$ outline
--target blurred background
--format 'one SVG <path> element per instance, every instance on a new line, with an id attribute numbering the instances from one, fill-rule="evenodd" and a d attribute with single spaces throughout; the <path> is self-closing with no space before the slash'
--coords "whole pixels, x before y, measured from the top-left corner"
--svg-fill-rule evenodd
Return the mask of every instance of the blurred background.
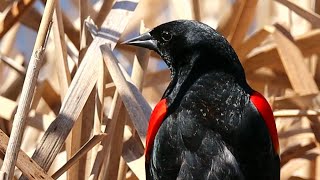
<path id="1" fill-rule="evenodd" d="M 247 80 L 252 87 L 266 96 L 274 111 L 280 142 L 281 168 L 281 179 L 288 180 L 320 179 L 320 120 L 319 116 L 320 110 L 319 84 L 320 80 L 320 29 L 320 0 L 140 0 L 133 15 L 121 36 L 119 42 L 126 40 L 165 22 L 178 19 L 194 19 L 205 23 L 216 29 L 225 36 L 235 49 L 246 72 Z M 14 1 L 0 0 L 0 67 L 0 129 L 9 136 L 12 128 L 12 122 L 22 88 L 25 73 L 29 63 L 36 38 L 45 3 L 41 0 L 20 0 Z M 41 69 L 36 90 L 31 107 L 30 121 L 25 131 L 21 149 L 31 156 L 48 126 L 57 116 L 63 99 L 56 64 L 58 56 L 56 52 L 53 32 L 51 31 L 45 53 L 43 65 Z M 61 7 L 67 56 L 67 62 L 72 78 L 75 72 L 85 51 L 85 47 L 80 48 L 82 23 L 85 17 L 90 16 L 99 28 L 116 0 L 64 0 L 59 3 Z M 159 101 L 170 80 L 169 70 L 157 54 L 118 44 L 113 51 L 116 56 L 129 75 L 133 72 L 134 63 L 139 53 L 143 55 L 146 68 L 140 78 L 142 94 L 152 108 Z M 62 149 L 48 172 L 51 175 L 63 165 L 88 139 L 79 138 L 86 127 L 84 123 L 77 125 L 79 137 L 78 143 L 71 143 L 75 150 L 68 150 L 68 144 Z M 87 159 L 94 155 L 90 151 L 80 162 L 73 166 L 68 172 L 63 174 L 59 179 L 88 179 L 88 170 L 93 166 Z M 110 77 L 106 74 L 103 109 L 104 117 L 109 112 L 116 88 Z M 116 161 L 117 179 L 138 179 L 137 172 L 126 165 L 123 159 L 119 157 Z M 122 128 L 123 144 L 135 133 L 129 120 Z M 114 179 L 110 176 L 104 175 L 99 179 Z M 20 175 L 20 171 L 16 169 L 16 178 Z M 88 122 L 94 119 L 81 118 Z M 89 137 L 94 133 L 89 130 Z M 120 145 L 120 150 L 127 147 Z M 139 164 L 137 169 L 144 167 Z M 125 135 L 130 130 L 129 137 Z M 122 19 L 114 19 L 118 22 Z"/>

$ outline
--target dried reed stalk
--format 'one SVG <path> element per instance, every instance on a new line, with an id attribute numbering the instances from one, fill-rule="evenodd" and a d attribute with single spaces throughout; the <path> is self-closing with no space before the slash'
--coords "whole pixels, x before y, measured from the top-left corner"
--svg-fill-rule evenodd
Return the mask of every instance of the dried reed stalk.
<path id="1" fill-rule="evenodd" d="M 230 41 L 234 48 L 238 48 L 241 44 L 245 38 L 249 28 L 254 18 L 255 14 L 256 7 L 258 2 L 258 0 L 245 0 L 245 3 L 243 7 L 242 12 L 239 18 L 239 20 L 235 29 L 232 35 L 231 41 Z"/>
<path id="2" fill-rule="evenodd" d="M 1 19 L 0 24 L 0 40 L 8 31 L 19 19 L 31 6 L 35 1 L 36 0 L 20 0 L 22 1 L 17 1 L 13 3 L 9 11 L 8 10 L 5 16 L 2 16 L 3 19 Z"/>
<path id="3" fill-rule="evenodd" d="M 288 8 L 296 13 L 307 20 L 311 23 L 313 27 L 318 28 L 320 27 L 320 15 L 316 13 L 309 10 L 303 8 L 295 4 L 291 1 L 287 0 L 274 0 L 276 1 L 288 7 Z"/>
<path id="4" fill-rule="evenodd" d="M 138 1 L 134 0 L 122 2 L 122 9 L 115 9 L 109 13 L 109 15 L 103 24 L 100 32 L 90 45 L 73 79 L 67 92 L 56 120 L 49 126 L 35 152 L 32 157 L 44 170 L 48 170 L 54 159 L 60 150 L 75 121 L 76 121 L 80 114 L 88 97 L 90 94 L 97 80 L 98 75 L 95 70 L 99 64 L 97 60 L 101 59 L 101 54 L 98 49 L 100 45 L 109 42 L 114 49 L 117 39 L 119 38 L 121 33 L 124 29 L 132 14 L 132 5 L 137 5 Z M 111 40 L 105 38 L 109 36 L 112 36 Z M 121 19 L 121 22 L 113 19 Z"/>
<path id="5" fill-rule="evenodd" d="M 200 9 L 200 4 L 199 0 L 193 0 L 193 5 L 194 19 L 200 21 L 201 19 L 201 15 L 200 11 L 201 7 Z"/>
<path id="6" fill-rule="evenodd" d="M 70 158 L 66 164 L 65 164 L 57 171 L 52 175 L 52 178 L 55 179 L 59 178 L 63 173 L 71 167 L 78 161 L 79 161 L 81 157 L 82 157 L 97 144 L 106 136 L 107 136 L 107 134 L 101 133 L 102 134 L 95 135 L 87 142 Z"/>
<path id="7" fill-rule="evenodd" d="M 45 173 L 45 171 L 26 154 L 22 151 L 20 150 L 18 153 L 17 160 L 17 164 L 16 162 L 17 167 L 21 170 L 24 175 L 30 179 L 40 180 L 47 179 L 52 179 L 50 176 Z M 8 143 L 9 139 L 5 133 L 1 130 L 0 131 L 0 149 L 1 153 L 5 154 L 8 147 Z M 6 180 L 8 177 L 7 175 Z"/>
<path id="8" fill-rule="evenodd" d="M 246 0 L 236 0 L 232 6 L 231 12 L 224 15 L 217 28 L 217 31 L 224 35 L 229 40 L 231 40 L 232 37 L 235 29 L 236 28 L 242 13 Z"/>
<path id="9" fill-rule="evenodd" d="M 115 1 L 113 0 L 109 0 L 107 1 L 103 1 L 103 3 L 98 13 L 95 18 L 95 20 L 94 20 L 97 26 L 100 27 L 110 11 Z"/>
<path id="10" fill-rule="evenodd" d="M 48 0 L 45 8 L 43 17 L 41 22 L 39 32 L 35 44 L 31 59 L 30 60 L 29 67 L 27 71 L 26 76 L 22 90 L 21 96 L 18 107 L 17 112 L 14 119 L 12 131 L 10 137 L 8 148 L 6 153 L 1 171 L 4 172 L 9 180 L 13 178 L 13 172 L 15 164 L 19 150 L 27 116 L 31 104 L 32 96 L 29 94 L 33 94 L 37 79 L 40 68 L 42 64 L 42 59 L 45 48 L 46 42 L 47 37 L 54 8 L 55 2 L 54 0 Z"/>
<path id="11" fill-rule="evenodd" d="M 280 56 L 279 56 L 277 51 L 276 46 L 269 46 L 256 53 L 249 57 L 243 60 L 243 65 L 245 69 L 246 72 L 251 72 L 261 67 L 270 67 L 279 66 L 280 60 Z M 313 30 L 309 32 L 308 32 L 303 35 L 296 38 L 295 39 L 295 43 L 300 50 L 303 54 L 305 56 L 309 56 L 314 53 L 320 51 L 320 30 Z M 272 59 L 272 61 L 269 60 Z"/>
<path id="12" fill-rule="evenodd" d="M 147 117 L 150 117 L 144 113 L 143 109 L 146 109 L 143 107 L 141 107 L 142 104 L 138 102 L 138 101 L 135 96 L 128 84 L 117 63 L 118 62 L 115 57 L 110 50 L 106 45 L 100 47 L 103 54 L 104 58 L 105 61 L 111 76 L 123 101 L 123 102 L 127 109 L 129 115 L 132 120 L 139 135 L 144 145 L 148 122 Z"/>
<path id="13" fill-rule="evenodd" d="M 0 59 L 6 64 L 21 75 L 24 76 L 25 76 L 26 72 L 26 69 L 14 60 L 6 56 L 4 56 L 0 55 Z"/>
<path id="14" fill-rule="evenodd" d="M 314 79 L 312 75 L 303 62 L 303 58 L 302 54 L 296 45 L 291 35 L 284 28 L 277 24 L 275 24 L 276 29 L 274 33 L 274 39 L 278 46 L 278 51 L 280 55 L 282 63 L 285 69 L 294 90 L 301 95 L 311 94 L 320 92 Z"/>
<path id="15" fill-rule="evenodd" d="M 104 132 L 110 135 L 104 139 L 101 143 L 102 148 L 97 154 L 94 161 L 93 162 L 93 166 L 90 173 L 89 180 L 94 180 L 98 179 L 103 162 L 109 158 L 110 156 L 110 152 L 109 154 L 110 148 L 110 143 L 112 138 L 111 138 L 114 132 L 120 110 L 123 105 L 120 98 L 118 93 L 116 92 L 113 98 L 111 106 L 111 109 L 108 116 L 109 118 L 109 123 Z"/>
<path id="16" fill-rule="evenodd" d="M 272 26 L 267 26 L 265 27 L 254 34 L 252 35 L 247 39 L 236 49 L 235 49 L 240 60 L 241 62 L 248 54 L 248 53 L 258 46 L 260 45 L 260 43 L 264 41 L 270 34 L 274 32 L 274 27 Z"/>

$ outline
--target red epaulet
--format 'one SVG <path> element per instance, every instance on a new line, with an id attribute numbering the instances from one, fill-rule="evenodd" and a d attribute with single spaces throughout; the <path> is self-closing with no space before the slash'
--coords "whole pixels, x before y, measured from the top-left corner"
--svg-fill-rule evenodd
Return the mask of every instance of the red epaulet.
<path id="1" fill-rule="evenodd" d="M 145 152 L 146 158 L 148 161 L 150 154 L 150 152 L 152 149 L 155 137 L 165 117 L 167 113 L 167 110 L 166 99 L 162 99 L 155 107 L 151 114 L 147 132 L 146 141 L 146 147 Z"/>
<path id="2" fill-rule="evenodd" d="M 275 121 L 272 110 L 269 104 L 265 98 L 259 93 L 255 91 L 251 94 L 250 99 L 257 109 L 260 114 L 264 120 L 268 129 L 269 133 L 271 137 L 274 148 L 277 154 L 278 153 L 279 155 L 279 143 L 277 131 L 275 123 Z"/>

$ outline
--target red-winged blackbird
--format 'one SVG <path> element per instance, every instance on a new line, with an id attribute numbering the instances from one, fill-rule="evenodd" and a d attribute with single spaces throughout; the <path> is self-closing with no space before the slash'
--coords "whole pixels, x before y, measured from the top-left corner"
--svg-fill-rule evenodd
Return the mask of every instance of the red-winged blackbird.
<path id="1" fill-rule="evenodd" d="M 194 179 L 203 179 L 226 180 L 231 179 L 276 180 L 280 179 L 279 147 L 277 133 L 271 108 L 263 96 L 249 87 L 246 81 L 244 71 L 234 50 L 224 37 L 210 27 L 197 21 L 179 20 L 163 24 L 140 36 L 125 42 L 126 44 L 144 47 L 156 51 L 168 66 L 171 72 L 171 81 L 161 100 L 155 108 L 151 116 L 147 133 L 146 152 L 146 169 L 147 179 L 162 180 L 179 179 L 183 180 Z"/>

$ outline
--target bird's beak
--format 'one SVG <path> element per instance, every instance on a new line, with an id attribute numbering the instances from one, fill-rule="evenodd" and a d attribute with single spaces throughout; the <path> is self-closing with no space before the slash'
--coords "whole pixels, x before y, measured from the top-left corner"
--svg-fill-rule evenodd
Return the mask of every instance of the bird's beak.
<path id="1" fill-rule="evenodd" d="M 157 41 L 153 38 L 149 32 L 145 32 L 147 33 L 142 34 L 139 36 L 128 40 L 122 43 L 123 44 L 131 45 L 141 47 L 147 48 L 154 51 L 158 52 L 157 47 Z"/>

